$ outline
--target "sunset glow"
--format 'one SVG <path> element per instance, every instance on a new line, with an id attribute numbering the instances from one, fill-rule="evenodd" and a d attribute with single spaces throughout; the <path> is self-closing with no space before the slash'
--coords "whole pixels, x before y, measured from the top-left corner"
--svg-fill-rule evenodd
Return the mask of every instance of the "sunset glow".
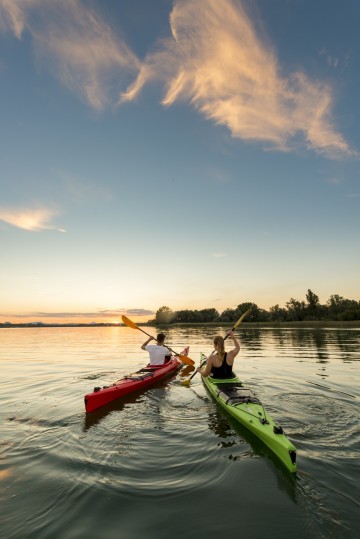
<path id="1" fill-rule="evenodd" d="M 266 309 L 294 298 L 303 299 L 310 287 L 324 304 L 332 293 L 359 301 L 359 164 L 358 50 L 359 32 L 355 23 L 360 7 L 347 8 L 336 3 L 275 3 L 238 0 L 175 0 L 171 2 L 101 2 L 37 0 L 17 1 L 0 0 L 2 139 L 0 179 L 1 293 L 0 322 L 93 323 L 120 323 L 122 313 L 137 322 L 151 320 L 162 305 L 174 310 L 215 308 L 220 312 L 249 300 Z"/>

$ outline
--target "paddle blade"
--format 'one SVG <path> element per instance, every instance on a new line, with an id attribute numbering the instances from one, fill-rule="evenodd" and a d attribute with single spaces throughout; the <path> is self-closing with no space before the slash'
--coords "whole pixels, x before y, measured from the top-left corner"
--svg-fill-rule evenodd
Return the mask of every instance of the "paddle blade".
<path id="1" fill-rule="evenodd" d="M 125 325 L 133 329 L 140 329 L 137 325 L 128 318 L 126 316 L 122 315 L 122 320 Z"/>
<path id="2" fill-rule="evenodd" d="M 251 311 L 253 307 L 253 305 L 251 305 L 249 309 L 242 314 L 242 315 L 236 323 L 233 328 L 234 329 L 236 329 L 244 319 Z"/>
<path id="3" fill-rule="evenodd" d="M 177 356 L 180 360 L 181 361 L 185 364 L 189 366 L 193 366 L 195 363 L 192 359 L 186 356 L 179 354 L 177 354 Z"/>
<path id="4" fill-rule="evenodd" d="M 183 369 L 182 370 L 180 373 L 181 378 L 182 377 L 185 377 L 189 375 L 190 373 L 194 371 L 195 367 L 191 365 L 189 365 Z"/>
<path id="5" fill-rule="evenodd" d="M 181 385 L 188 387 L 190 386 L 190 383 L 192 379 L 197 373 L 198 371 L 196 370 L 188 379 L 181 382 Z M 200 367 L 203 367 L 207 361 L 207 360 L 206 356 L 202 354 L 202 358 L 203 360 L 200 365 Z"/>

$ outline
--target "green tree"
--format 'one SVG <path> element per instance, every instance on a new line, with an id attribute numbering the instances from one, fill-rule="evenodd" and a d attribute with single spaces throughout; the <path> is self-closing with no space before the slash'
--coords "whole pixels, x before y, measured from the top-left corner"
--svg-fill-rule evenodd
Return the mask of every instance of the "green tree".
<path id="1" fill-rule="evenodd" d="M 251 306 L 252 308 L 251 310 L 244 321 L 245 322 L 262 322 L 268 320 L 269 316 L 266 310 L 259 308 L 255 303 L 251 302 L 245 302 L 238 305 L 236 309 L 236 319 L 233 321 L 235 322 L 239 319 L 241 315 L 247 311 Z"/>
<path id="2" fill-rule="evenodd" d="M 222 322 L 231 322 L 229 323 L 236 321 L 236 312 L 234 309 L 226 308 L 221 314 L 219 318 L 219 321 Z"/>
<path id="3" fill-rule="evenodd" d="M 291 298 L 286 304 L 286 306 L 288 311 L 287 316 L 288 320 L 293 321 L 301 321 L 304 319 L 306 306 L 304 301 L 299 301 L 293 298 Z"/>
<path id="4" fill-rule="evenodd" d="M 317 318 L 319 311 L 320 304 L 319 301 L 319 297 L 309 289 L 308 290 L 306 295 L 307 305 L 306 309 L 308 314 L 311 318 Z"/>
<path id="5" fill-rule="evenodd" d="M 199 313 L 198 311 L 188 310 L 179 310 L 181 311 L 176 311 L 174 314 L 173 322 L 183 323 L 200 322 L 200 318 Z"/>
<path id="6" fill-rule="evenodd" d="M 360 310 L 360 302 L 354 300 L 350 300 L 343 297 L 337 294 L 331 296 L 327 302 L 328 317 L 331 319 L 344 320 L 358 320 L 358 314 L 357 314 Z"/>
<path id="7" fill-rule="evenodd" d="M 279 304 L 275 304 L 277 305 L 270 307 L 269 312 L 269 318 L 271 321 L 278 322 L 285 321 L 287 318 L 287 313 L 286 309 L 279 306 Z"/>
<path id="8" fill-rule="evenodd" d="M 166 306 L 161 306 L 156 313 L 155 319 L 156 323 L 160 325 L 163 324 L 167 324 L 171 323 L 172 319 L 173 319 L 174 315 L 173 311 L 168 307 Z"/>
<path id="9" fill-rule="evenodd" d="M 201 322 L 212 322 L 219 318 L 219 312 L 214 308 L 210 308 L 206 309 L 203 309 L 199 311 Z"/>

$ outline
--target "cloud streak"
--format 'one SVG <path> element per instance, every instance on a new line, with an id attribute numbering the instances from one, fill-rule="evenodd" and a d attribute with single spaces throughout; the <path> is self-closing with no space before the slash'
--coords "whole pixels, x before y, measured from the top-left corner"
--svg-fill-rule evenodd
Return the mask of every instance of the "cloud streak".
<path id="1" fill-rule="evenodd" d="M 287 151 L 301 143 L 311 149 L 331 157 L 348 156 L 353 154 L 347 143 L 334 126 L 331 116 L 333 101 L 331 88 L 320 81 L 312 81 L 302 72 L 293 73 L 286 78 L 282 74 L 274 51 L 260 37 L 240 1 L 224 0 L 176 0 L 170 18 L 172 38 L 162 42 L 161 47 L 158 51 L 148 56 L 136 80 L 121 97 L 121 102 L 134 100 L 145 84 L 152 79 L 162 79 L 167 87 L 162 103 L 169 106 L 181 100 L 192 104 L 204 117 L 228 128 L 232 136 L 246 141 L 262 141 L 279 150 Z"/>
<path id="2" fill-rule="evenodd" d="M 62 0 L 58 3 L 51 0 L 0 0 L 0 20 L 3 14 L 0 30 L 10 29 L 20 40 L 25 30 L 31 35 L 38 60 L 44 63 L 65 86 L 79 94 L 96 110 L 112 104 L 121 87 L 125 86 L 138 70 L 141 64 L 122 39 L 117 37 L 111 28 L 98 13 L 78 0 Z"/>
<path id="3" fill-rule="evenodd" d="M 106 310 L 102 310 L 90 312 L 33 312 L 26 314 L 12 314 L 12 315 L 0 313 L 0 317 L 5 317 L 10 316 L 14 318 L 28 318 L 33 316 L 35 317 L 58 318 L 103 318 L 118 317 L 122 315 L 135 316 L 146 316 L 155 315 L 154 311 L 149 310 L 140 308 L 123 308 L 125 309 Z"/>
<path id="4" fill-rule="evenodd" d="M 45 208 L 33 209 L 22 209 L 0 208 L 0 220 L 15 227 L 30 231 L 53 230 L 61 232 L 65 232 L 64 229 L 55 227 L 51 222 L 56 213 L 54 210 Z"/>
<path id="5" fill-rule="evenodd" d="M 357 155 L 336 128 L 332 117 L 333 97 L 331 86 L 321 81 L 312 80 L 302 71 L 284 75 L 279 64 L 275 51 L 256 29 L 241 0 L 175 0 L 170 16 L 171 37 L 158 43 L 157 50 L 146 55 L 141 62 L 127 45 L 91 6 L 79 0 L 0 0 L 0 30 L 11 30 L 19 40 L 26 30 L 32 37 L 37 56 L 68 88 L 77 93 L 94 108 L 99 110 L 107 106 L 133 101 L 150 81 L 161 81 L 165 88 L 162 104 L 168 107 L 179 101 L 190 103 L 205 118 L 228 129 L 232 137 L 250 142 L 261 142 L 272 149 L 287 151 L 303 146 L 331 158 L 346 157 Z"/>

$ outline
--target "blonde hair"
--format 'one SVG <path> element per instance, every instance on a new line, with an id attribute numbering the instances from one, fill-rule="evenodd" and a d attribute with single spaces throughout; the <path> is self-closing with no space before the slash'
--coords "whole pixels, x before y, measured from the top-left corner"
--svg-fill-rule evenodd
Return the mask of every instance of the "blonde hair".
<path id="1" fill-rule="evenodd" d="M 215 349 L 220 360 L 222 360 L 225 352 L 224 342 L 224 338 L 221 336 L 216 336 L 214 339 L 214 343 Z"/>

